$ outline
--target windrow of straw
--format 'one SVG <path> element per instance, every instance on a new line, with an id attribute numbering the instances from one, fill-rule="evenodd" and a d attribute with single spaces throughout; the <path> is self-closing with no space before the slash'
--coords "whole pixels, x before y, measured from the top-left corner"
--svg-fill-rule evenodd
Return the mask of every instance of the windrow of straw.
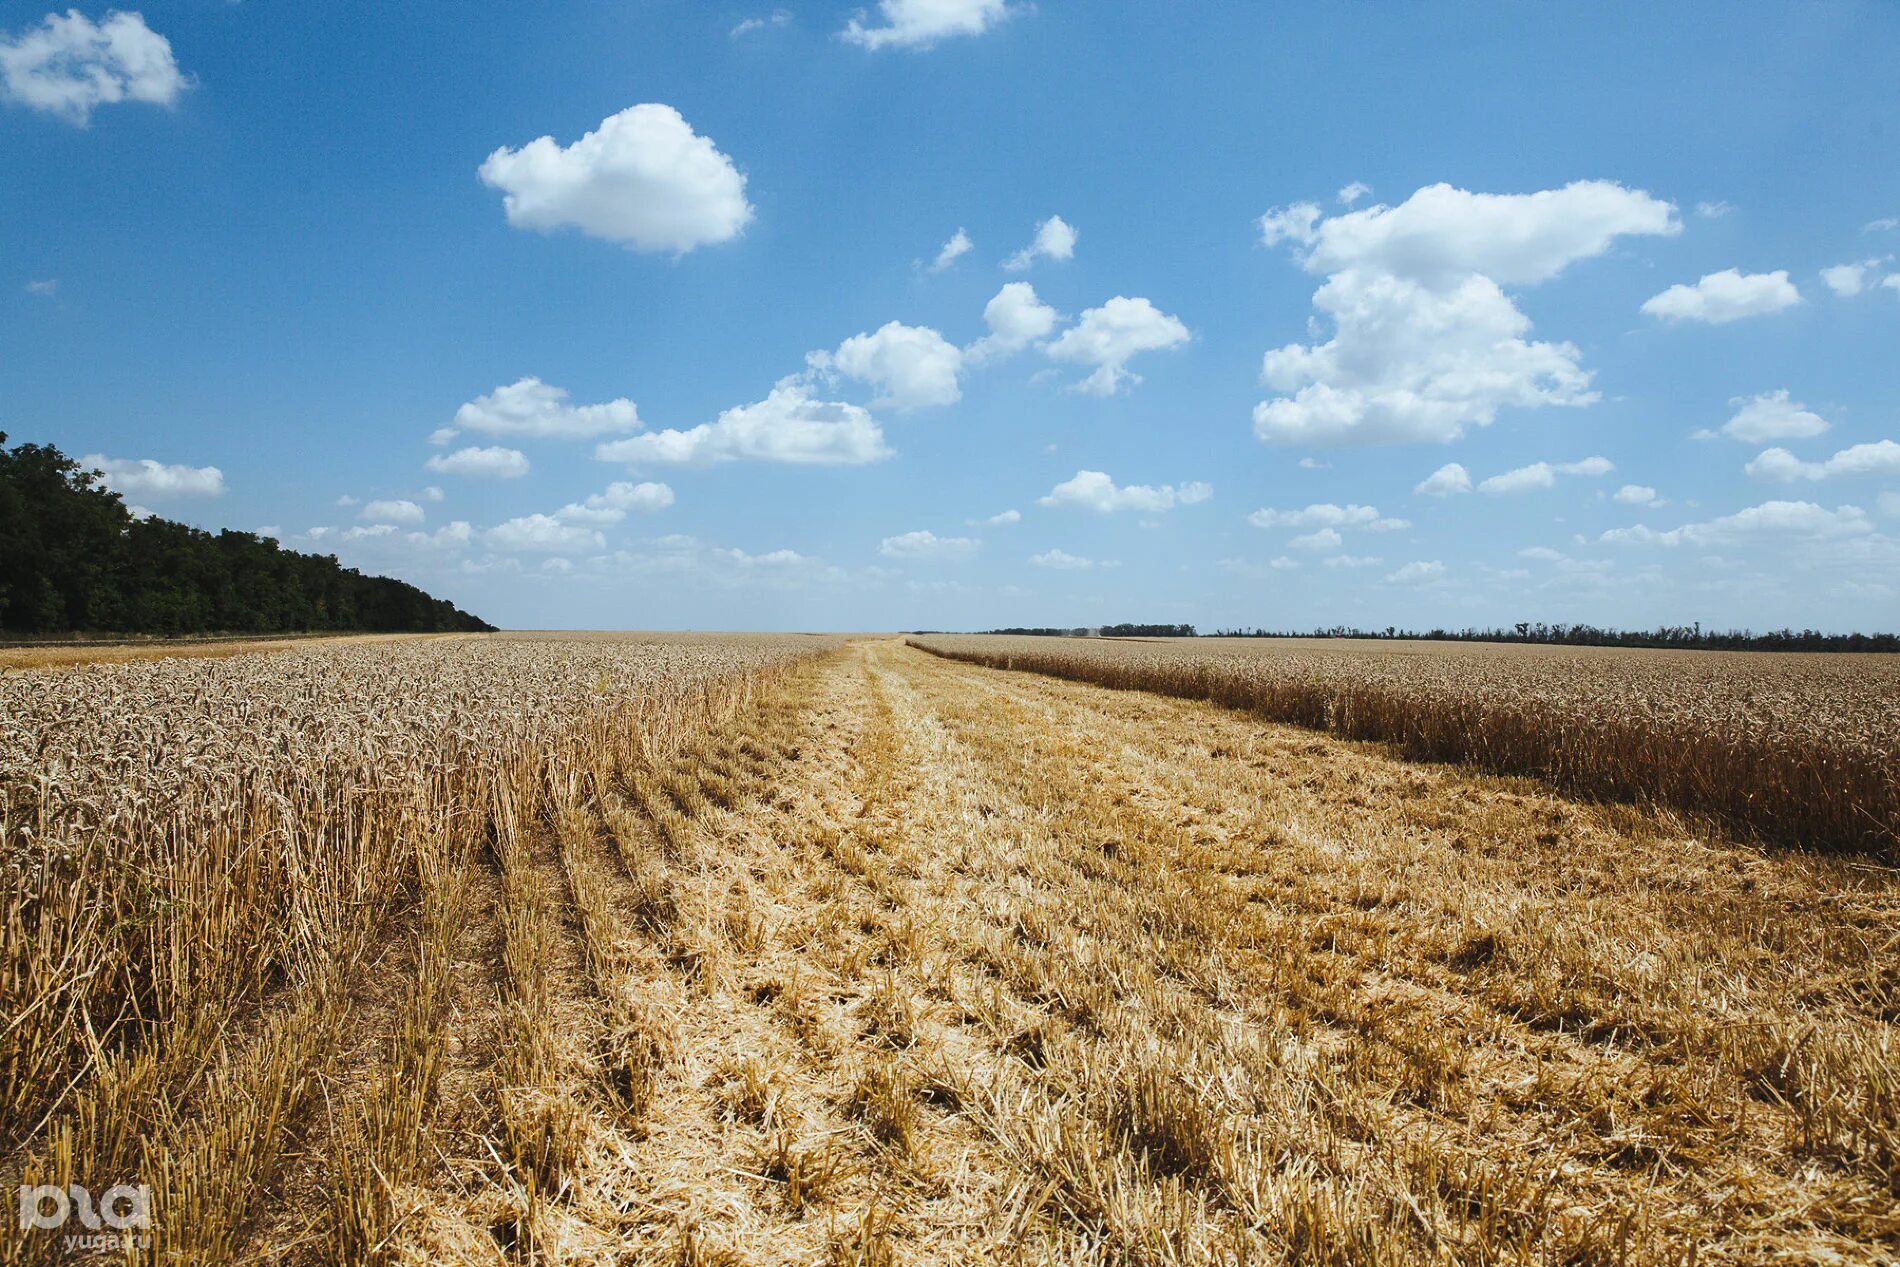
<path id="1" fill-rule="evenodd" d="M 1448 685 L 1428 654 L 1410 658 L 1414 673 L 1389 670 L 1356 680 L 1349 669 L 1307 673 L 1295 653 L 1292 665 L 1276 665 L 1271 655 L 1194 654 L 1193 643 L 1112 643 L 1104 641 L 934 637 L 910 640 L 912 646 L 962 662 L 1218 703 L 1266 718 L 1351 739 L 1388 743 L 1409 759 L 1467 764 L 1492 772 L 1536 777 L 1574 795 L 1658 804 L 1709 819 L 1738 834 L 1824 851 L 1893 853 L 1900 844 L 1900 753 L 1881 742 L 1893 719 L 1877 715 L 1876 739 L 1863 734 L 1854 716 L 1799 718 L 1799 725 L 1732 724 L 1703 710 L 1643 707 L 1612 689 L 1577 692 L 1499 689 L 1496 682 Z M 1872 715 L 1895 708 L 1871 680 L 1863 706 Z M 1490 658 L 1486 671 L 1509 681 L 1513 660 L 1507 653 Z M 1753 656 L 1737 663 L 1735 690 L 1740 696 L 1753 685 L 1746 678 Z"/>

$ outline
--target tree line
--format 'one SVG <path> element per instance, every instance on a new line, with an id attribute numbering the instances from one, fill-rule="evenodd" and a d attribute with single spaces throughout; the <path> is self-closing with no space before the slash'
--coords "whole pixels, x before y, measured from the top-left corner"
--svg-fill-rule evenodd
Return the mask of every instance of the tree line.
<path id="1" fill-rule="evenodd" d="M 125 633 L 172 636 L 217 633 L 492 631 L 493 626 L 404 582 L 343 567 L 334 556 L 288 551 L 266 536 L 237 531 L 209 532 L 159 517 L 136 518 L 100 477 L 49 445 L 20 444 L 9 450 L 0 431 L 0 630 L 13 634 Z"/>
<path id="2" fill-rule="evenodd" d="M 1699 622 L 1680 626 L 1665 626 L 1652 630 L 1617 630 L 1581 624 L 1520 622 L 1507 628 L 1413 631 L 1391 626 L 1371 631 L 1342 625 L 1306 631 L 1271 631 L 1263 629 L 1217 630 L 1216 637 L 1305 638 L 1341 638 L 1516 643 L 1702 650 L 1737 650 L 1835 652 L 1900 652 L 1900 635 L 1889 633 L 1857 633 L 1837 634 L 1787 628 L 1757 633 L 1749 630 L 1704 631 Z"/>

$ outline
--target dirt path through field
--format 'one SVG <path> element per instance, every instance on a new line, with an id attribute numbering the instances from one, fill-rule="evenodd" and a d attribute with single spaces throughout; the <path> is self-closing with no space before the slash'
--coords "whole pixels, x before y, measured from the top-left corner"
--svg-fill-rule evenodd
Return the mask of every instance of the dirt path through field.
<path id="1" fill-rule="evenodd" d="M 1580 806 L 1518 782 L 1417 765 L 1205 705 L 972 667 L 869 639 L 799 670 L 697 745 L 569 804 L 531 858 L 564 883 L 560 1094 L 575 1098 L 587 1120 L 527 1225 L 489 1226 L 495 1260 L 733 1262 L 1710 1261 L 1874 1260 L 1898 1245 L 1891 1057 L 1897 905 L 1890 875 L 1691 841 L 1669 823 L 1629 809 Z"/>

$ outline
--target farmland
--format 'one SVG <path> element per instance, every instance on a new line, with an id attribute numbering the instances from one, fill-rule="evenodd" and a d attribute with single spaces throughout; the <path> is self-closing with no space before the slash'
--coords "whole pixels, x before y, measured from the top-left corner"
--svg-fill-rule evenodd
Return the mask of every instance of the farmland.
<path id="1" fill-rule="evenodd" d="M 1819 752 L 1830 765 L 1895 752 L 1890 662 L 1780 656 L 1749 672 L 1718 657 L 1045 640 L 927 639 L 930 648 L 1043 672 L 1003 672 L 883 638 L 510 635 L 327 645 L 0 676 L 0 804 L 6 864 L 0 1146 L 26 1182 L 153 1185 L 152 1258 L 191 1262 L 961 1263 L 1882 1261 L 1900 1251 L 1899 881 L 1871 830 L 1808 852 L 1755 839 L 1814 813 L 1789 775 L 1773 820 L 1582 779 L 1603 753 L 1680 749 L 1687 734 L 1747 736 L 1743 754 Z M 1365 718 L 1423 719 L 1429 700 L 1522 745 L 1538 723 L 1563 734 L 1545 781 L 1517 777 L 1503 747 L 1420 763 L 1423 722 L 1389 732 L 1302 708 L 1301 685 Z M 1 1242 L 14 1260 L 57 1260 L 53 1237 Z"/>

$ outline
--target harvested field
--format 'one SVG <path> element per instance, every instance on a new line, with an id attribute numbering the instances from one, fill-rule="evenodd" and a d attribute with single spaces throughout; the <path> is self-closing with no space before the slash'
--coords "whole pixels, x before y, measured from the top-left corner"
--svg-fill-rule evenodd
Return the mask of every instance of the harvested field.
<path id="1" fill-rule="evenodd" d="M 1714 819 L 1729 831 L 1807 848 L 1896 852 L 1900 847 L 1900 656 L 1876 654 L 1792 654 L 1351 640 L 1239 639 L 1124 640 L 931 635 L 912 642 L 939 655 L 1104 685 L 1214 701 L 1264 717 L 1356 739 L 1387 742 L 1416 759 L 1465 762 L 1496 772 L 1534 775 L 1577 795 L 1649 802 Z"/>
<path id="2" fill-rule="evenodd" d="M 1870 862 L 1727 844 L 1642 807 L 1577 803 L 1541 786 L 1276 724 L 1212 703 L 984 669 L 883 639 L 496 637 L 118 666 L 0 679 L 6 865 L 4 1119 L 10 1168 L 35 1182 L 153 1185 L 153 1259 L 360 1263 L 1631 1263 L 1880 1262 L 1900 1254 L 1900 875 Z M 56 1237 L 1 1240 L 11 1261 L 57 1261 Z"/>

